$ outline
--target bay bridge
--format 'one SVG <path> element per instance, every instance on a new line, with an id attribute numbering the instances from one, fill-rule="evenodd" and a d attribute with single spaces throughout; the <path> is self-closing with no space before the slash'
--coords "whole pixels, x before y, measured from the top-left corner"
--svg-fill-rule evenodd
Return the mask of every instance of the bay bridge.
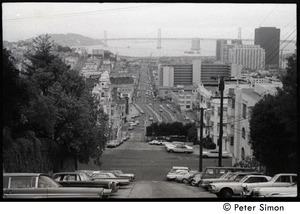
<path id="1" fill-rule="evenodd" d="M 200 50 L 200 42 L 201 40 L 205 41 L 206 40 L 215 41 L 219 40 L 236 41 L 241 41 L 239 42 L 246 41 L 254 41 L 254 39 L 242 39 L 241 36 L 241 28 L 238 29 L 238 38 L 214 38 L 210 37 L 206 38 L 192 37 L 162 37 L 161 34 L 161 30 L 159 27 L 158 32 L 158 36 L 156 37 L 130 37 L 126 38 L 122 37 L 108 38 L 107 35 L 107 31 L 104 31 L 104 38 L 102 41 L 104 45 L 104 46 L 108 46 L 108 41 L 157 41 L 157 49 L 161 49 L 162 47 L 161 42 L 164 41 L 191 41 L 192 46 L 191 50 Z M 279 42 L 297 42 L 294 40 L 282 40 Z"/>

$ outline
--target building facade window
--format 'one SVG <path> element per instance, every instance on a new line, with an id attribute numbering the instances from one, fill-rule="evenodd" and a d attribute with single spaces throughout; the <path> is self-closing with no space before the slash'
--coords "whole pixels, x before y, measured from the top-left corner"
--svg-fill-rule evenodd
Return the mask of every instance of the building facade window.
<path id="1" fill-rule="evenodd" d="M 244 140 L 246 135 L 245 128 L 242 128 L 242 137 Z"/>
<path id="2" fill-rule="evenodd" d="M 234 146 L 234 137 L 232 137 L 234 136 L 230 137 L 230 146 Z"/>
<path id="3" fill-rule="evenodd" d="M 247 109 L 247 108 L 246 104 L 243 104 L 243 107 L 242 112 L 243 110 L 242 115 L 245 120 L 246 119 Z"/>

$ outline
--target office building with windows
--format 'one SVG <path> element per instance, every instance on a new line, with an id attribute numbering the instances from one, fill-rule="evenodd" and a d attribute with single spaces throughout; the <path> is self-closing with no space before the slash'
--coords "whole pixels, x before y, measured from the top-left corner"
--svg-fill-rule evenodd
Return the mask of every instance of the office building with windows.
<path id="1" fill-rule="evenodd" d="M 264 50 L 265 48 L 265 65 L 268 66 L 273 66 L 278 67 L 279 65 L 279 61 L 280 41 L 280 29 L 278 29 L 274 27 L 262 27 L 255 29 L 255 33 L 254 44 L 256 45 L 260 45 Z"/>
<path id="2" fill-rule="evenodd" d="M 244 68 L 251 69 L 263 69 L 265 65 L 265 50 L 258 45 L 237 45 L 229 49 L 229 61 L 230 63 L 242 65 Z"/>

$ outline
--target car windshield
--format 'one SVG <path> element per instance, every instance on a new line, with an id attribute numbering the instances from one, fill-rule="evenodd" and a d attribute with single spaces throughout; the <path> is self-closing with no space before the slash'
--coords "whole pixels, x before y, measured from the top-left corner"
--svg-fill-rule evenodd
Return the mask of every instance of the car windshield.
<path id="1" fill-rule="evenodd" d="M 81 175 L 81 180 L 84 181 L 90 181 L 90 179 L 87 174 L 83 173 L 79 174 Z"/>
<path id="2" fill-rule="evenodd" d="M 239 174 L 235 176 L 234 181 L 239 181 L 247 175 L 244 174 Z"/>
<path id="3" fill-rule="evenodd" d="M 51 177 L 41 175 L 39 178 L 38 183 L 38 188 L 56 188 L 61 186 L 57 183 L 57 182 L 50 178 Z"/>

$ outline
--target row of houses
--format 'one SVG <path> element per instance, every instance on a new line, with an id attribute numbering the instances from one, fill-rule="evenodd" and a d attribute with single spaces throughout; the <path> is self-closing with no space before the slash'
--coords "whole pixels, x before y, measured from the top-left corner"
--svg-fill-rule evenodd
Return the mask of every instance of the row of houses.
<path id="1" fill-rule="evenodd" d="M 233 164 L 238 162 L 244 159 L 248 156 L 252 156 L 252 151 L 249 144 L 250 128 L 249 123 L 251 116 L 252 109 L 257 102 L 262 99 L 264 95 L 269 94 L 276 95 L 277 89 L 282 87 L 282 83 L 274 78 L 264 78 L 264 81 L 252 83 L 244 80 L 234 79 L 225 81 L 225 86 L 223 104 L 223 131 L 222 148 L 232 154 L 232 158 Z M 206 86 L 200 83 L 201 84 L 190 86 L 164 87 L 159 88 L 159 96 L 163 99 L 168 99 L 173 102 L 182 113 L 183 115 L 193 111 L 194 118 L 190 118 L 191 123 L 197 120 L 196 115 L 197 107 L 204 108 L 204 122 L 205 126 L 203 132 L 205 137 L 210 136 L 214 143 L 218 145 L 220 122 L 220 98 L 219 91 L 217 86 Z"/>

